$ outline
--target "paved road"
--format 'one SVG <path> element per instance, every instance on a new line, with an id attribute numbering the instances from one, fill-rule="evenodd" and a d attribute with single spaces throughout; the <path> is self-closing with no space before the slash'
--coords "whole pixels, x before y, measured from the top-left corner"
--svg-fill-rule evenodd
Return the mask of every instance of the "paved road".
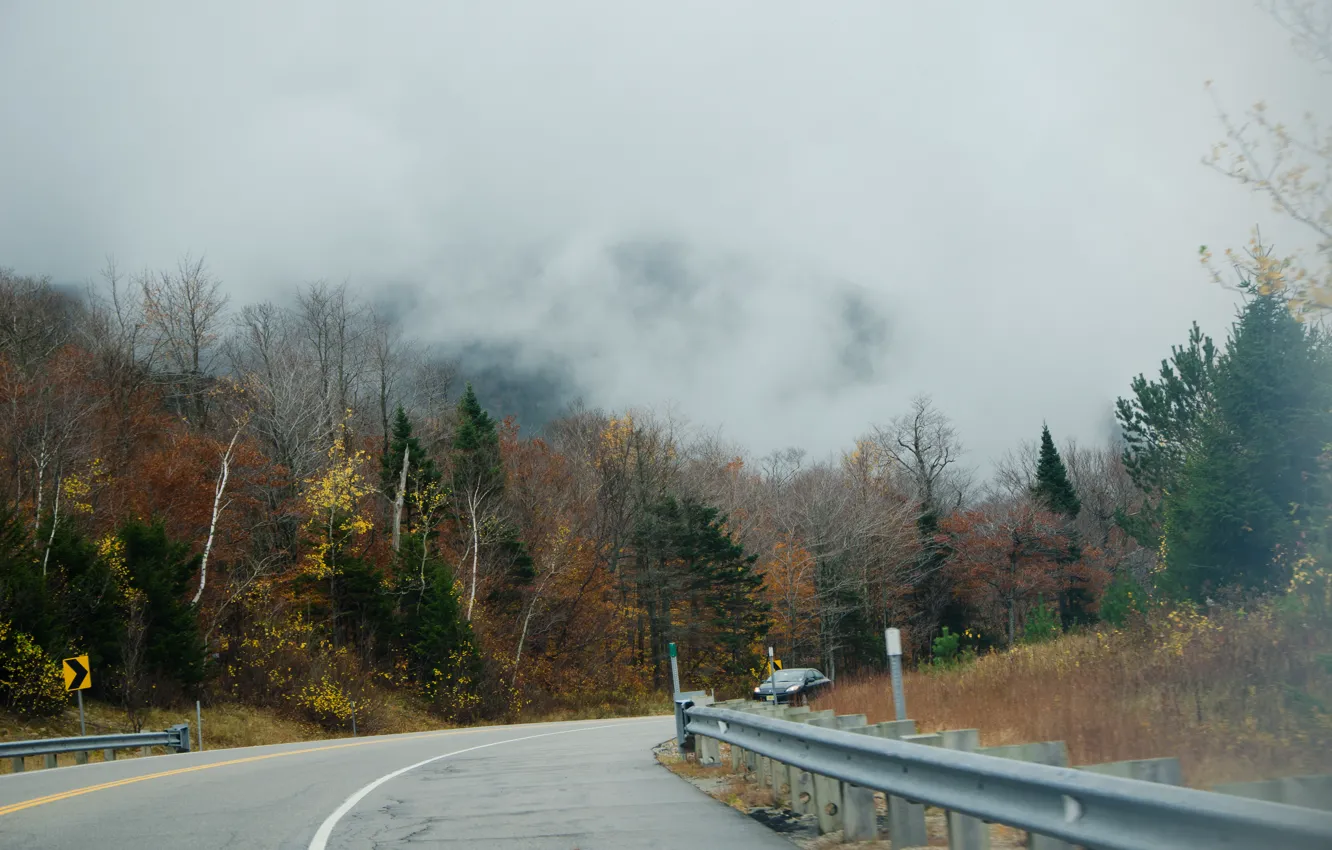
<path id="1" fill-rule="evenodd" d="M 714 801 L 656 764 L 650 749 L 675 732 L 670 717 L 484 728 L 173 755 L 0 776 L 0 848 L 137 850 L 277 848 L 304 850 L 415 847 L 538 848 L 558 849 L 724 847 L 729 850 L 792 849 L 790 843 L 737 812 Z"/>

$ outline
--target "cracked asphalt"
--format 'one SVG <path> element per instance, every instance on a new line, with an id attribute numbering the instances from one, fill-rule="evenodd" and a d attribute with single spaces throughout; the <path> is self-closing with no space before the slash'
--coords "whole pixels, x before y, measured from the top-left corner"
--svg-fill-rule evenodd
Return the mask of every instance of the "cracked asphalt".
<path id="1" fill-rule="evenodd" d="M 554 850 L 706 847 L 746 850 L 793 847 L 788 841 L 731 808 L 721 805 L 655 763 L 651 748 L 674 734 L 674 720 L 665 717 L 492 727 L 161 756 L 0 776 L 0 849 L 32 850 L 270 848 L 309 850 L 319 828 L 352 796 L 389 774 L 428 759 L 441 758 L 403 772 L 368 791 L 330 826 L 326 848 L 536 848 Z"/>

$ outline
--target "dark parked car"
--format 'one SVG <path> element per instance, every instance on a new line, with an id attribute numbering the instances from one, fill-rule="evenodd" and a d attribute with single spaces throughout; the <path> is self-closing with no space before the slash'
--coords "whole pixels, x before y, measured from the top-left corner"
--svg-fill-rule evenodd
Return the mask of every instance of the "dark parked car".
<path id="1" fill-rule="evenodd" d="M 773 677 L 763 681 L 754 690 L 752 696 L 754 700 L 796 705 L 801 704 L 823 692 L 833 683 L 819 671 L 812 668 L 796 668 L 776 671 Z"/>

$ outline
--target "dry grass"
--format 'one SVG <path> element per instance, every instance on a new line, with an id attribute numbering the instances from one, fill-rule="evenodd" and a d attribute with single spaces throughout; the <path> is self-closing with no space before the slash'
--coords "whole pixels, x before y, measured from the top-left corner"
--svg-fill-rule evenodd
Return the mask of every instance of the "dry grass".
<path id="1" fill-rule="evenodd" d="M 607 699 L 597 700 L 593 699 L 579 705 L 550 708 L 542 710 L 524 710 L 520 716 L 520 722 L 548 722 L 665 715 L 673 715 L 674 707 L 670 695 L 665 693 L 653 693 L 637 699 L 617 702 Z"/>
<path id="2" fill-rule="evenodd" d="M 207 749 L 274 744 L 337 737 L 315 725 L 287 719 L 267 710 L 232 704 L 222 704 L 204 709 L 205 745 Z M 0 741 L 76 736 L 80 735 L 78 711 L 75 706 L 57 717 L 26 721 L 7 714 L 0 714 Z M 108 704 L 88 700 L 85 708 L 88 734 L 107 734 L 134 731 L 124 711 Z M 147 712 L 143 730 L 160 730 L 177 723 L 189 722 L 192 736 L 197 734 L 194 711 L 190 709 L 155 709 Z M 118 750 L 117 759 L 139 757 L 139 750 Z M 58 765 L 75 764 L 73 753 L 58 756 Z M 0 774 L 11 771 L 10 761 L 5 759 L 0 762 Z M 101 761 L 101 752 L 91 752 L 89 761 Z M 28 759 L 28 770 L 40 765 L 40 760 Z M 155 755 L 166 751 L 162 748 L 155 748 Z"/>
<path id="3" fill-rule="evenodd" d="M 1129 631 L 1108 631 L 1066 635 L 1056 641 L 989 655 L 953 671 L 908 673 L 904 679 L 908 709 L 921 732 L 978 727 L 985 746 L 1054 740 L 1066 741 L 1072 765 L 1176 755 L 1181 761 L 1186 783 L 1198 788 L 1217 783 L 1332 771 L 1332 630 L 1326 617 L 1267 604 L 1254 612 L 1220 611 L 1207 615 L 1161 611 Z M 871 722 L 893 719 L 890 685 L 886 677 L 841 684 L 816 707 L 868 715 Z"/>

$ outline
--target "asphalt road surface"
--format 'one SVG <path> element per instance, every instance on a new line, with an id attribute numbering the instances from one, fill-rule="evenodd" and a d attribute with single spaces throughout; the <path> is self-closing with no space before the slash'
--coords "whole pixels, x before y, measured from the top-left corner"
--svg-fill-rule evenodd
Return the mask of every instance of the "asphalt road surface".
<path id="1" fill-rule="evenodd" d="M 555 850 L 722 847 L 728 850 L 791 849 L 792 844 L 736 811 L 710 798 L 656 763 L 650 749 L 674 734 L 673 718 L 641 718 L 469 729 L 161 756 L 0 776 L 0 848 L 7 850 L 140 850 L 274 848 L 305 850 L 417 847 L 536 848 Z"/>

